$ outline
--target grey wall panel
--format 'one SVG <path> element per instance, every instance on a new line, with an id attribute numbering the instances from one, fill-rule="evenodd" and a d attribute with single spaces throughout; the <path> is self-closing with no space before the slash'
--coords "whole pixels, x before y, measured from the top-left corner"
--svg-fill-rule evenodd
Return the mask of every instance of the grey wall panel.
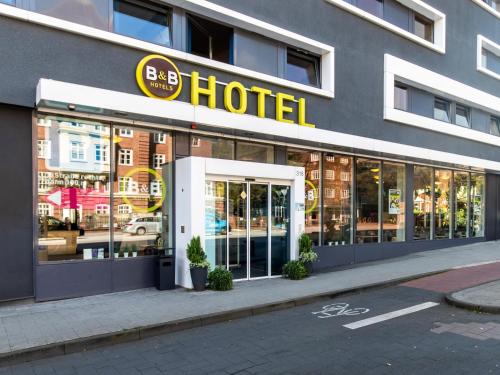
<path id="1" fill-rule="evenodd" d="M 31 0 L 30 9 L 36 12 L 66 20 L 105 30 L 109 29 L 110 6 L 111 0 L 74 0 L 70 1 L 66 0 Z"/>
<path id="2" fill-rule="evenodd" d="M 33 296 L 33 235 L 32 172 L 32 109 L 0 105 L 0 126 L 2 130 L 0 138 L 0 157 L 3 180 L 0 186 L 0 231 L 1 235 L 0 252 L 0 301 Z"/>
<path id="3" fill-rule="evenodd" d="M 256 34 L 243 31 L 244 30 L 235 29 L 234 34 L 234 61 L 235 65 L 275 76 L 278 76 L 278 60 L 279 44 Z"/>
<path id="4" fill-rule="evenodd" d="M 155 257 L 149 256 L 145 257 L 141 257 L 113 261 L 113 291 L 120 291 L 136 289 L 154 286 L 154 275 Z"/>
<path id="5" fill-rule="evenodd" d="M 485 112 L 478 109 L 472 108 L 471 111 L 471 120 L 472 128 L 479 131 L 489 133 L 490 131 L 490 120 L 491 116 L 490 114 Z"/>
<path id="6" fill-rule="evenodd" d="M 487 174 L 486 179 L 486 201 L 485 224 L 485 236 L 487 240 L 495 240 L 500 237 L 500 233 L 497 233 L 497 227 L 500 220 L 497 210 L 499 199 L 500 189 L 500 180 L 499 176 L 495 175 Z"/>
<path id="7" fill-rule="evenodd" d="M 410 16 L 408 8 L 403 6 L 395 0 L 384 1 L 384 19 L 393 24 L 396 25 L 405 30 L 409 30 L 410 26 Z"/>
<path id="8" fill-rule="evenodd" d="M 433 114 L 434 102 L 434 95 L 431 94 L 422 90 L 417 89 L 412 87 L 413 88 L 409 88 L 409 108 L 412 113 L 414 113 L 431 118 L 433 118 L 434 112 Z"/>
<path id="9" fill-rule="evenodd" d="M 353 264 L 355 262 L 354 253 L 354 246 L 337 246 L 333 247 L 329 246 L 322 246 L 315 249 L 318 254 L 318 262 L 314 264 L 314 269 L 319 269 L 317 270 L 326 269 Z"/>
<path id="10" fill-rule="evenodd" d="M 65 298 L 77 297 L 96 294 L 107 293 L 112 292 L 112 274 L 111 269 L 112 261 L 106 260 L 104 261 L 72 262 L 61 263 L 45 264 L 36 266 L 36 300 L 41 301 Z"/>

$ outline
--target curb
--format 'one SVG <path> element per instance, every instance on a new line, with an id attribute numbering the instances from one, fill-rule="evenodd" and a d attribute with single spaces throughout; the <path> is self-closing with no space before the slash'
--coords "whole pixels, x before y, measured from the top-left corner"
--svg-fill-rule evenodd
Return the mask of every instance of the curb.
<path id="1" fill-rule="evenodd" d="M 291 308 L 337 297 L 344 294 L 355 293 L 392 286 L 412 280 L 442 273 L 449 271 L 445 270 L 429 272 L 356 287 L 321 293 L 243 308 L 186 318 L 153 325 L 143 326 L 120 331 L 91 336 L 50 344 L 18 350 L 7 353 L 0 354 L 0 367 L 69 354 L 95 349 L 100 347 L 136 341 L 156 336 L 238 319 Z"/>
<path id="2" fill-rule="evenodd" d="M 472 311 L 476 312 L 485 313 L 496 314 L 500 314 L 500 306 L 485 305 L 472 303 L 453 297 L 454 294 L 461 291 L 455 291 L 445 295 L 444 298 L 447 303 L 455 307 L 461 308 Z M 488 284 L 499 280 L 494 280 L 479 284 L 469 288 L 463 289 L 464 290 L 469 289 Z"/>

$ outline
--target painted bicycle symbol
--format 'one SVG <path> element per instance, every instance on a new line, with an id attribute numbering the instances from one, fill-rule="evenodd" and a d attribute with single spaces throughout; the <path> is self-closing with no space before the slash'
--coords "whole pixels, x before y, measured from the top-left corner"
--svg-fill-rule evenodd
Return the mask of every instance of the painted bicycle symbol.
<path id="1" fill-rule="evenodd" d="M 334 304 L 330 304 L 322 307 L 322 310 L 311 313 L 319 318 L 327 318 L 345 315 L 346 316 L 352 316 L 356 315 L 365 314 L 371 310 L 367 308 L 349 308 L 349 303 L 336 303 Z"/>

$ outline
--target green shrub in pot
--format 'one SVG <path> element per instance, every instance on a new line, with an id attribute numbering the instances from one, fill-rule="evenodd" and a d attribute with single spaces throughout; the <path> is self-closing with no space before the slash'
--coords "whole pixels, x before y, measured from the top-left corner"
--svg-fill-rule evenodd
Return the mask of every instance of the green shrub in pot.
<path id="1" fill-rule="evenodd" d="M 208 281 L 210 289 L 221 291 L 226 291 L 232 289 L 233 285 L 233 280 L 232 273 L 226 269 L 221 267 L 217 267 L 212 271 L 208 274 Z"/>

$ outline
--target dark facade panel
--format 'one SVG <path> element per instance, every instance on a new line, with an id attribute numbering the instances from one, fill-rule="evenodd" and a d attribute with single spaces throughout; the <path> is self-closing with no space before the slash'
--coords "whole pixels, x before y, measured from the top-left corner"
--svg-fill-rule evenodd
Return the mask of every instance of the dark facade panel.
<path id="1" fill-rule="evenodd" d="M 389 22 L 405 30 L 410 30 L 410 14 L 409 10 L 398 2 L 394 0 L 384 1 L 384 19 Z"/>
<path id="2" fill-rule="evenodd" d="M 278 76 L 278 61 L 280 51 L 278 43 L 255 34 L 243 31 L 244 30 L 235 29 L 234 36 L 234 65 L 275 76 Z"/>
<path id="3" fill-rule="evenodd" d="M 490 124 L 491 114 L 485 112 L 478 109 L 472 108 L 471 111 L 471 123 L 472 129 L 483 132 L 488 133 L 490 133 Z"/>
<path id="4" fill-rule="evenodd" d="M 426 117 L 433 118 L 434 95 L 419 89 L 411 87 L 413 88 L 409 88 L 409 100 L 410 102 L 409 107 L 411 112 Z"/>
<path id="5" fill-rule="evenodd" d="M 0 158 L 3 162 L 1 167 L 3 178 L 0 190 L 0 230 L 2 241 L 0 247 L 1 260 L 0 265 L 0 301 L 33 296 L 33 219 L 32 150 L 32 109 L 0 105 L 0 127 L 2 131 L 0 139 Z"/>

